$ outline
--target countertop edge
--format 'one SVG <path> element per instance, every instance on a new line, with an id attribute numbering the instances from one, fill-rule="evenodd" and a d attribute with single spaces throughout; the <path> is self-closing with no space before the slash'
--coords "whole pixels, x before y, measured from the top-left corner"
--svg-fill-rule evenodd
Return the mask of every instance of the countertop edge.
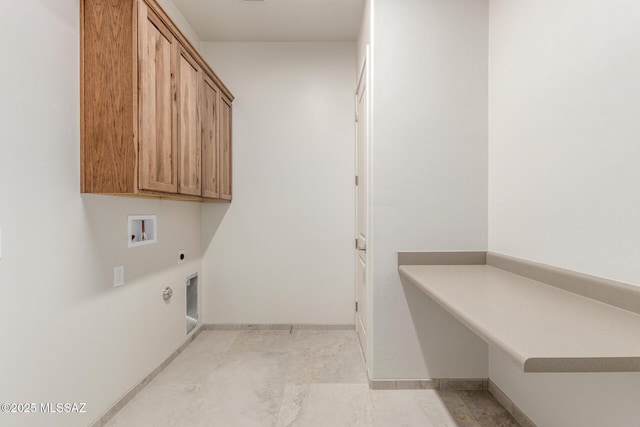
<path id="1" fill-rule="evenodd" d="M 412 267 L 425 267 L 421 266 L 402 265 L 397 268 L 400 275 L 409 281 L 482 339 L 490 345 L 502 351 L 526 373 L 589 373 L 640 372 L 640 357 L 636 356 L 620 357 L 540 357 L 523 355 L 507 343 L 497 337 L 493 333 L 477 323 L 463 312 L 431 290 L 425 281 L 412 272 Z M 546 284 L 540 281 L 541 286 Z"/>
<path id="2" fill-rule="evenodd" d="M 499 339 L 476 323 L 470 318 L 463 313 L 457 310 L 445 300 L 441 299 L 438 295 L 433 293 L 428 287 L 423 284 L 421 280 L 413 275 L 409 270 L 411 266 L 400 266 L 398 269 L 401 276 L 405 278 L 424 293 L 435 301 L 448 312 L 488 344 L 500 349 L 524 370 L 525 364 L 528 358 L 518 352 L 506 343 Z"/>

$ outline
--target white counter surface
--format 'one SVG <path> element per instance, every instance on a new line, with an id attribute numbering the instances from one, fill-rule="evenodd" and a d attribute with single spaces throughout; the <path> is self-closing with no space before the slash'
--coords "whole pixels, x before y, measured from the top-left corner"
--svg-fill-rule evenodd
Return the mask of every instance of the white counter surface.
<path id="1" fill-rule="evenodd" d="M 489 344 L 503 351 L 521 365 L 525 372 L 623 372 L 640 371 L 640 315 L 579 295 L 486 265 L 457 265 L 453 266 L 429 265 L 403 265 L 399 267 L 400 274 L 432 298 Z"/>

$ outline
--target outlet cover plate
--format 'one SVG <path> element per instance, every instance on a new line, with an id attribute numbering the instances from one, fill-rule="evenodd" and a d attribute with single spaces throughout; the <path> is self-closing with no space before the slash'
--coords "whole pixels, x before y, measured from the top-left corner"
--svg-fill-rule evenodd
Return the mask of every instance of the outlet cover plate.
<path id="1" fill-rule="evenodd" d="M 116 287 L 124 285 L 124 266 L 120 266 L 114 267 L 114 287 Z"/>

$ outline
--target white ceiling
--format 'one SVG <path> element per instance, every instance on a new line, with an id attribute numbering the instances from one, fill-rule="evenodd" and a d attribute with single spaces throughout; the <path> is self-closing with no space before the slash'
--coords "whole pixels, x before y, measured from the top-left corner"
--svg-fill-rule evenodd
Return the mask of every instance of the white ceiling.
<path id="1" fill-rule="evenodd" d="M 363 12 L 365 0 L 274 0 L 254 1 L 232 0 L 172 0 L 185 17 L 202 41 L 226 41 L 245 42 L 252 41 L 275 42 L 319 41 L 339 41 L 356 40 Z"/>

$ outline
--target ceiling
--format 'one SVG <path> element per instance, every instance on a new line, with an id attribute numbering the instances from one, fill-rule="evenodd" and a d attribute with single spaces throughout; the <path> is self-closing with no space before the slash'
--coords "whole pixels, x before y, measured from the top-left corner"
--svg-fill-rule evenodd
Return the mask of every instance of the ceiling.
<path id="1" fill-rule="evenodd" d="M 172 0 L 185 17 L 202 41 L 216 41 L 249 42 L 253 41 L 272 42 L 348 41 L 357 39 L 359 28 L 363 13 L 365 0 L 266 0 L 262 1 L 228 0 Z"/>

